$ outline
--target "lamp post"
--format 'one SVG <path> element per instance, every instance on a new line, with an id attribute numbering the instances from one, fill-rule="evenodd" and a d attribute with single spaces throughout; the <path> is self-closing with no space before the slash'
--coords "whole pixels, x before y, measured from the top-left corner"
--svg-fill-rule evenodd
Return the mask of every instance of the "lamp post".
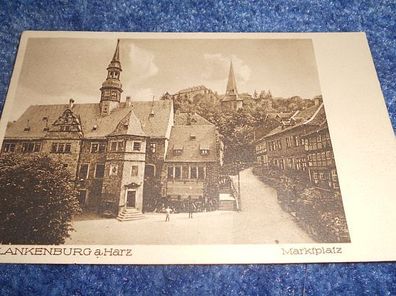
<path id="1" fill-rule="evenodd" d="M 240 178 L 240 166 L 241 162 L 239 161 L 235 161 L 235 167 L 237 170 L 238 189 L 238 206 L 237 210 L 240 211 L 241 209 L 241 195 Z"/>

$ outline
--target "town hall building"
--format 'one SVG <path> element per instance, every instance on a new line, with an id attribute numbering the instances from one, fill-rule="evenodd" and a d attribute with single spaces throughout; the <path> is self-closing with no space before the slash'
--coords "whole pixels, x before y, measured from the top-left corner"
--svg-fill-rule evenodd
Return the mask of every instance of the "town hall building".
<path id="1" fill-rule="evenodd" d="M 37 153 L 45 153 L 62 162 L 70 172 L 79 191 L 79 200 L 82 207 L 89 210 L 112 214 L 123 220 L 153 209 L 156 197 L 166 197 L 168 185 L 165 171 L 164 162 L 169 160 L 169 151 L 185 143 L 185 138 L 178 144 L 179 138 L 170 136 L 179 134 L 180 125 L 173 131 L 175 119 L 172 100 L 146 101 L 137 101 L 127 97 L 123 101 L 122 96 L 123 89 L 120 78 L 122 70 L 120 59 L 120 47 L 118 41 L 114 54 L 107 68 L 107 76 L 100 89 L 100 103 L 79 103 L 71 98 L 68 104 L 48 105 L 32 105 L 15 121 L 8 124 L 2 146 L 1 155 L 16 153 L 30 155 Z M 209 146 L 208 159 L 218 154 L 216 146 Z M 191 169 L 189 177 L 194 180 L 194 170 Z M 202 192 L 196 192 L 199 196 L 204 194 L 202 187 Z M 172 147 L 168 147 L 171 140 Z M 186 159 L 187 166 L 190 160 Z M 203 143 L 201 148 L 206 148 Z M 197 133 L 198 138 L 202 135 Z"/>

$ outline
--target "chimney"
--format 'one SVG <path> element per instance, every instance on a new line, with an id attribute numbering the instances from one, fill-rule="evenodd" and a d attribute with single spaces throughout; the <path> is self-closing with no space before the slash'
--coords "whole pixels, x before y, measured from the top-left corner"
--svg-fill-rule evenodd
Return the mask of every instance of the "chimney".
<path id="1" fill-rule="evenodd" d="M 131 105 L 131 97 L 129 96 L 126 97 L 125 105 L 126 107 L 130 107 Z"/>
<path id="2" fill-rule="evenodd" d="M 322 101 L 322 97 L 320 96 L 316 96 L 314 99 L 314 104 L 315 106 L 319 106 L 320 105 Z"/>
<path id="3" fill-rule="evenodd" d="M 69 108 L 72 109 L 73 107 L 75 102 L 74 99 L 70 98 L 72 99 L 69 99 Z"/>

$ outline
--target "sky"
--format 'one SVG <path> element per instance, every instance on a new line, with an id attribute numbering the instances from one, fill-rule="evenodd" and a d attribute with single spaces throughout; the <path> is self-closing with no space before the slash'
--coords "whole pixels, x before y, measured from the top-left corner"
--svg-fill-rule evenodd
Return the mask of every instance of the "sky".
<path id="1" fill-rule="evenodd" d="M 123 71 L 120 78 L 123 85 L 123 97 L 131 96 L 132 100 L 151 100 L 153 96 L 157 99 L 166 92 L 173 93 L 192 86 L 203 85 L 222 95 L 225 91 L 230 63 L 232 59 L 239 93 L 247 92 L 251 94 L 255 91 L 270 90 L 273 96 L 288 97 L 297 95 L 308 99 L 320 94 L 320 89 L 313 47 L 311 39 L 159 39 L 120 39 L 120 59 Z M 117 41 L 115 39 L 51 38 L 31 38 L 28 42 L 17 87 L 12 119 L 17 119 L 30 104 L 60 104 L 67 103 L 71 97 L 78 103 L 94 103 L 100 100 L 100 88 L 107 75 L 107 67 L 113 55 Z"/>

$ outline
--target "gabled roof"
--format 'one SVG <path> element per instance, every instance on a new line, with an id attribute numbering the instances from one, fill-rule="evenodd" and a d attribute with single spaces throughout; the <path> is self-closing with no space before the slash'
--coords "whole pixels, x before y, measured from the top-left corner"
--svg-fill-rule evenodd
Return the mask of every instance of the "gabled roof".
<path id="1" fill-rule="evenodd" d="M 214 125 L 175 125 L 172 129 L 165 162 L 214 162 L 218 161 L 217 145 L 217 140 L 216 129 Z M 209 148 L 209 155 L 201 155 L 200 151 L 200 147 L 204 147 Z M 173 152 L 174 149 L 180 147 L 183 149 L 181 155 L 175 155 Z M 195 135 L 195 139 L 191 139 L 190 134 Z"/>
<path id="2" fill-rule="evenodd" d="M 145 136 L 147 135 L 143 132 L 141 124 L 139 120 L 134 113 L 132 109 L 118 124 L 116 128 L 110 135 L 111 136 L 128 135 L 141 136 Z"/>
<path id="3" fill-rule="evenodd" d="M 189 113 L 185 112 L 181 113 L 176 112 L 174 122 L 175 120 L 175 125 L 188 125 L 189 121 L 191 125 L 211 125 L 211 124 L 208 120 L 201 116 L 195 113 Z"/>
<path id="4" fill-rule="evenodd" d="M 313 134 L 314 134 L 320 131 L 328 129 L 328 125 L 327 120 L 323 122 L 318 126 L 318 127 L 313 130 L 309 132 L 304 135 L 305 137 L 310 135 Z"/>
<path id="5" fill-rule="evenodd" d="M 265 138 L 291 130 L 304 125 L 318 125 L 325 120 L 326 120 L 326 117 L 323 104 L 322 104 L 318 106 L 313 106 L 309 108 L 300 111 L 291 117 L 291 119 L 295 119 L 296 123 L 295 125 L 287 126 L 288 127 L 283 126 L 279 126 L 270 132 L 265 136 L 263 137 Z"/>
<path id="6" fill-rule="evenodd" d="M 101 117 L 99 103 L 87 104 L 75 104 L 71 110 L 74 114 L 80 118 L 84 138 L 104 138 L 115 130 L 120 121 L 128 115 L 132 110 L 141 123 L 141 127 L 144 133 L 150 137 L 165 137 L 172 111 L 172 101 L 161 100 L 152 102 L 144 101 L 133 101 L 131 106 L 126 106 L 125 103 L 121 103 L 119 108 L 112 111 L 110 115 Z M 29 107 L 18 120 L 9 124 L 7 128 L 5 137 L 11 139 L 23 139 L 40 138 L 44 137 L 46 133 L 44 129 L 46 125 L 44 118 L 47 118 L 49 126 L 58 119 L 69 106 L 68 104 L 62 104 L 58 105 L 34 105 Z M 23 131 L 27 125 L 30 127 L 30 131 Z"/>

